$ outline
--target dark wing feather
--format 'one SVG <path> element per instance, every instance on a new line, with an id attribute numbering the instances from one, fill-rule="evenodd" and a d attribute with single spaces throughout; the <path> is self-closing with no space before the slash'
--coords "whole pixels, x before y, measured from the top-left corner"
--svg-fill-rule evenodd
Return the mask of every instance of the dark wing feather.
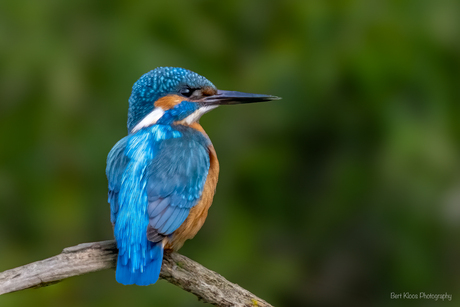
<path id="1" fill-rule="evenodd" d="M 198 132 L 187 132 L 182 137 L 164 140 L 160 144 L 156 155 L 149 166 L 147 187 L 149 224 L 147 231 L 147 236 L 150 241 L 155 242 L 161 241 L 163 237 L 171 234 L 184 222 L 188 215 L 191 208 L 196 205 L 202 193 L 210 165 L 207 139 Z"/>

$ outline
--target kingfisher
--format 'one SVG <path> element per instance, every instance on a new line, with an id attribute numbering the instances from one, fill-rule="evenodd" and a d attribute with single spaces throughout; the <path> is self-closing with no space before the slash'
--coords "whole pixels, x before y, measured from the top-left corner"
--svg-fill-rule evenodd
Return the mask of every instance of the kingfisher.
<path id="1" fill-rule="evenodd" d="M 213 199 L 218 179 L 219 165 L 215 150 L 210 139 L 199 123 L 200 116 L 222 105 L 259 102 L 281 99 L 275 96 L 219 90 L 203 76 L 186 69 L 173 67 L 159 67 L 145 74 L 134 84 L 129 100 L 128 119 L 127 123 L 128 135 L 118 141 L 108 154 L 106 172 L 109 188 L 108 197 L 114 234 L 119 252 L 117 260 L 116 281 L 122 284 L 150 285 L 158 280 L 161 268 L 164 251 L 176 251 L 181 248 L 185 241 L 194 237 L 204 223 Z"/>

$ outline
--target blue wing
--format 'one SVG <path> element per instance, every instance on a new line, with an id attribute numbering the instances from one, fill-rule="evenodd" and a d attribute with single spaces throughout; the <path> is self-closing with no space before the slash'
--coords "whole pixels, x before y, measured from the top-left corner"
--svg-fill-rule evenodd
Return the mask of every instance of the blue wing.
<path id="1" fill-rule="evenodd" d="M 199 132 L 189 128 L 189 129 L 182 131 L 182 137 L 163 140 L 160 144 L 156 155 L 149 165 L 148 172 L 147 192 L 148 198 L 148 206 L 147 210 L 149 218 L 149 222 L 147 230 L 147 236 L 150 241 L 155 242 L 161 241 L 163 237 L 171 234 L 184 222 L 188 215 L 191 208 L 196 205 L 202 193 L 210 165 L 208 147 L 209 141 Z"/>
<path id="2" fill-rule="evenodd" d="M 121 186 L 122 177 L 125 170 L 130 159 L 125 155 L 125 152 L 128 140 L 128 137 L 125 137 L 118 142 L 117 142 L 110 152 L 107 158 L 107 162 L 106 173 L 108 179 L 109 185 L 108 201 L 111 206 L 111 220 L 112 224 L 115 224 L 116 218 L 119 208 L 118 196 Z"/>
<path id="3" fill-rule="evenodd" d="M 148 239 L 153 242 L 158 242 L 175 231 L 184 221 L 187 217 L 191 208 L 198 202 L 204 186 L 210 165 L 208 147 L 210 141 L 199 132 L 190 128 L 182 128 L 180 132 L 180 137 L 169 138 L 165 139 L 155 138 L 155 142 L 150 146 L 157 147 L 152 151 L 156 153 L 148 165 L 146 177 L 148 178 L 146 186 L 148 199 L 147 210 L 149 221 L 147 232 Z M 119 209 L 119 194 L 122 183 L 123 174 L 127 167 L 130 159 L 127 155 L 126 149 L 129 139 L 129 135 L 119 141 L 112 149 L 108 155 L 106 172 L 109 183 L 109 202 L 111 206 L 111 220 L 114 225 Z"/>

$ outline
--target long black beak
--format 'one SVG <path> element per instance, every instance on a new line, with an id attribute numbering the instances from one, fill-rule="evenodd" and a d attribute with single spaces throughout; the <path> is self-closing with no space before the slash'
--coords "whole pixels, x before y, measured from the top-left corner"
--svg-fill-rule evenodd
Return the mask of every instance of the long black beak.
<path id="1" fill-rule="evenodd" d="M 204 98 L 203 104 L 207 106 L 216 105 L 227 105 L 247 103 L 261 102 L 266 101 L 277 100 L 281 99 L 280 97 L 268 95 L 247 93 L 234 91 L 228 91 L 218 90 L 216 95 L 209 96 Z"/>

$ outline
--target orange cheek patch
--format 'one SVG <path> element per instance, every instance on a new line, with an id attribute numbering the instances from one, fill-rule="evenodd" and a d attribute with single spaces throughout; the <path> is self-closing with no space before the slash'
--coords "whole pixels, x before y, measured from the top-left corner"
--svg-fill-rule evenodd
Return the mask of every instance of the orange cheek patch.
<path id="1" fill-rule="evenodd" d="M 185 98 L 178 95 L 168 95 L 158 99 L 154 104 L 155 107 L 160 107 L 164 110 L 167 110 L 172 108 L 183 101 L 186 100 Z"/>

